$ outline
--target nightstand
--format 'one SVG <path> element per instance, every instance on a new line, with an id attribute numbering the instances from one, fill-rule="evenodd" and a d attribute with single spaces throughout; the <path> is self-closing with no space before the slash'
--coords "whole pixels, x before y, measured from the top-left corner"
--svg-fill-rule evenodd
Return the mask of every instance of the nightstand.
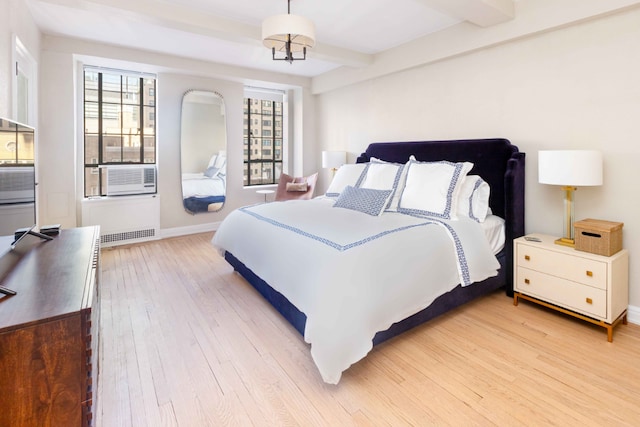
<path id="1" fill-rule="evenodd" d="M 609 257 L 578 251 L 573 248 L 554 244 L 555 237 L 539 234 L 534 234 L 526 236 L 539 238 L 540 242 L 528 241 L 523 237 L 514 240 L 514 305 L 518 304 L 518 299 L 525 299 L 606 328 L 608 341 L 613 342 L 613 328 L 619 323 L 627 324 L 628 292 L 628 251 L 624 249 Z"/>

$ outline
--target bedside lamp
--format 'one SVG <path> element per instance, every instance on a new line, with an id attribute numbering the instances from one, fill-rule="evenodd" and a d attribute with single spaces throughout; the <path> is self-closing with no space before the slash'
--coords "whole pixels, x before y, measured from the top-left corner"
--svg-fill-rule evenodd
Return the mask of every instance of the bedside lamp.
<path id="1" fill-rule="evenodd" d="M 594 150 L 551 150 L 538 152 L 538 171 L 539 183 L 562 186 L 565 193 L 564 205 L 565 211 L 563 223 L 565 236 L 555 241 L 555 243 L 567 246 L 575 246 L 573 223 L 574 219 L 573 200 L 573 192 L 580 186 L 600 186 L 603 182 L 602 153 Z"/>
<path id="2" fill-rule="evenodd" d="M 339 167 L 346 163 L 346 151 L 322 151 L 322 168 L 330 168 L 332 171 L 332 178 L 335 174 L 335 173 Z"/>

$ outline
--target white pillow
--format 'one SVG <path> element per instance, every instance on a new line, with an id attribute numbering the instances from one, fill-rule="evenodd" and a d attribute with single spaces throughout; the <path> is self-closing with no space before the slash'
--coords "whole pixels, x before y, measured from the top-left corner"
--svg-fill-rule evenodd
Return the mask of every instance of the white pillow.
<path id="1" fill-rule="evenodd" d="M 359 187 L 380 190 L 391 190 L 395 188 L 400 175 L 401 168 L 405 165 L 403 165 L 388 163 L 370 162 L 366 170 L 366 174 L 362 182 Z"/>
<path id="2" fill-rule="evenodd" d="M 347 185 L 356 187 L 368 163 L 358 163 L 356 164 L 347 164 L 343 165 L 338 169 L 325 194 L 326 196 L 333 197 L 338 197 Z"/>
<path id="3" fill-rule="evenodd" d="M 361 212 L 373 216 L 380 216 L 384 210 L 389 198 L 391 194 L 391 190 L 380 190 L 347 186 L 343 190 L 333 207 L 344 208 Z"/>
<path id="4" fill-rule="evenodd" d="M 404 164 L 393 163 L 385 162 L 375 158 L 371 158 L 371 161 L 365 172 L 366 174 L 362 182 L 359 187 L 380 190 L 392 190 L 392 195 L 386 207 L 386 211 L 397 211 L 400 196 L 400 192 L 403 186 L 404 177 L 406 176 Z"/>
<path id="5" fill-rule="evenodd" d="M 226 166 L 226 151 L 220 151 L 215 161 L 213 166 L 217 168 L 221 169 Z"/>
<path id="6" fill-rule="evenodd" d="M 489 207 L 490 186 L 479 176 L 475 175 L 468 175 L 463 179 L 460 189 L 457 205 L 457 217 L 468 217 L 478 222 L 484 222 L 490 208 Z"/>
<path id="7" fill-rule="evenodd" d="M 473 163 L 465 162 L 453 163 L 448 161 L 430 162 L 418 162 L 410 160 L 407 165 L 408 170 L 404 189 L 400 198 L 399 208 L 400 212 L 432 216 L 447 219 L 456 219 L 458 197 L 462 181 L 472 167 Z"/>
<path id="8" fill-rule="evenodd" d="M 214 154 L 210 159 L 208 163 L 207 168 L 212 167 L 214 167 L 216 160 L 218 156 L 218 154 Z"/>

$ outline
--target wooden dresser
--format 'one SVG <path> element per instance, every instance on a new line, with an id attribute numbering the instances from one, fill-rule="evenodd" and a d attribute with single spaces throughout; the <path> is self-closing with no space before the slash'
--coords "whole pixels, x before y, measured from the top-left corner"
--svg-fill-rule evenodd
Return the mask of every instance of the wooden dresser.
<path id="1" fill-rule="evenodd" d="M 17 292 L 16 296 L 1 296 L 0 302 L 0 426 L 90 426 L 94 424 L 92 410 L 95 405 L 95 392 L 97 388 L 98 333 L 99 305 L 98 300 L 100 265 L 99 227 L 64 229 L 52 241 L 41 241 L 33 236 L 34 244 L 1 284 Z"/>

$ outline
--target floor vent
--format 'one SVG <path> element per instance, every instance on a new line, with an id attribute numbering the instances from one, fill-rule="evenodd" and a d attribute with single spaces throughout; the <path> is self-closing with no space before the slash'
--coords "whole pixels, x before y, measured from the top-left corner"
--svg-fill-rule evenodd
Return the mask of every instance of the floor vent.
<path id="1" fill-rule="evenodd" d="M 147 229 L 145 230 L 138 230 L 134 231 L 124 232 L 109 234 L 105 234 L 101 236 L 101 244 L 106 244 L 119 242 L 123 242 L 129 240 L 152 238 L 156 237 L 156 229 Z"/>

